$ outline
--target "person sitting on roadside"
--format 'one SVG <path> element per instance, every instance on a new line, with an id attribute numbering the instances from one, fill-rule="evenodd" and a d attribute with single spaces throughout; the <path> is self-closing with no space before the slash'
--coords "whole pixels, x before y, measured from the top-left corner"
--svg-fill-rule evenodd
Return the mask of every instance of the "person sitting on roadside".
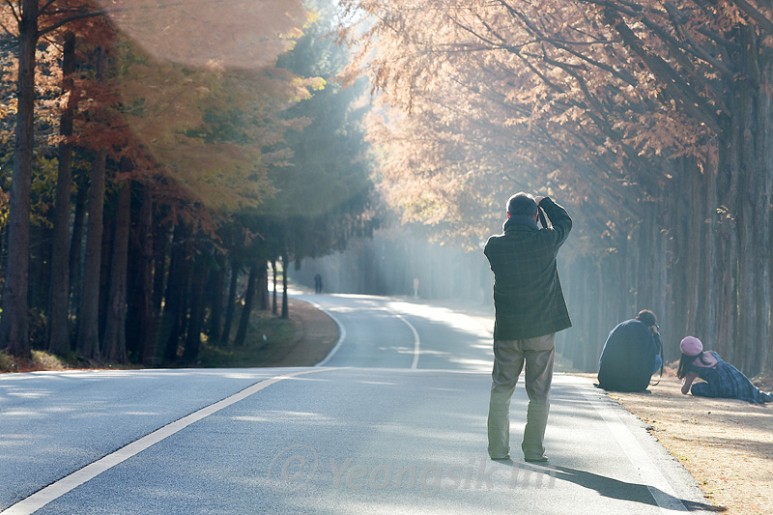
<path id="1" fill-rule="evenodd" d="M 690 392 L 695 396 L 714 398 L 726 398 L 743 400 L 752 403 L 764 403 L 773 402 L 773 393 L 761 391 L 741 372 L 733 365 L 723 360 L 716 351 L 704 351 L 702 341 L 694 336 L 687 336 L 680 341 L 680 349 L 682 353 L 676 377 L 683 380 L 681 391 L 685 395 Z M 697 378 L 701 378 L 704 382 L 692 383 Z"/>
<path id="2" fill-rule="evenodd" d="M 624 321 L 612 329 L 607 338 L 599 361 L 598 386 L 606 390 L 626 392 L 639 392 L 646 391 L 652 375 L 662 367 L 662 346 L 656 316 L 651 310 L 643 309 L 637 314 L 636 318 Z"/>

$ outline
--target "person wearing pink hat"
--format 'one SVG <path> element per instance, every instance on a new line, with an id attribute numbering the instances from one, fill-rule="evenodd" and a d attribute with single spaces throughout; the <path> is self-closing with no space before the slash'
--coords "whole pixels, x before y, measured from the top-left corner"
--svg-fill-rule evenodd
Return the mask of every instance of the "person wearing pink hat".
<path id="1" fill-rule="evenodd" d="M 705 351 L 701 340 L 694 336 L 685 336 L 680 343 L 680 349 L 682 353 L 677 373 L 677 377 L 684 380 L 681 390 L 685 395 L 689 392 L 696 396 L 715 398 L 729 398 L 742 400 L 752 403 L 762 403 L 773 402 L 773 393 L 763 392 L 752 383 L 744 374 L 731 364 L 723 360 L 716 351 Z M 696 378 L 700 378 L 704 381 L 692 384 Z"/>

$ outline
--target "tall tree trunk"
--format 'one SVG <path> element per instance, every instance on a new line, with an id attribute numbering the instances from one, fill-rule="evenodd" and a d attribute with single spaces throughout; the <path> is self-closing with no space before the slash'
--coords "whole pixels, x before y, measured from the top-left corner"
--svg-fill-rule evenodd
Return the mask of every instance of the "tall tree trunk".
<path id="1" fill-rule="evenodd" d="M 188 259 L 190 255 L 188 251 L 190 240 L 187 229 L 180 224 L 175 227 L 172 245 L 170 266 L 160 333 L 161 341 L 165 344 L 164 361 L 171 364 L 177 360 L 179 347 L 184 329 L 184 315 L 186 311 L 189 270 L 189 264 Z"/>
<path id="2" fill-rule="evenodd" d="M 67 32 L 64 37 L 62 68 L 63 78 L 62 93 L 69 96 L 67 104 L 63 110 L 60 119 L 60 134 L 63 138 L 58 147 L 58 171 L 55 198 L 55 206 L 52 248 L 50 290 L 48 312 L 48 328 L 47 341 L 49 351 L 59 354 L 69 352 L 71 344 L 68 320 L 70 279 L 69 271 L 70 249 L 70 220 L 72 177 L 72 149 L 68 139 L 73 133 L 73 115 L 75 107 L 75 99 L 73 93 L 73 79 L 72 74 L 75 68 L 75 35 L 71 32 Z"/>
<path id="3" fill-rule="evenodd" d="M 30 358 L 28 299 L 30 218 L 31 209 L 30 200 L 34 143 L 34 107 L 36 58 L 35 54 L 38 37 L 38 0 L 22 0 L 19 24 L 19 55 L 17 89 L 17 106 L 16 135 L 14 151 L 14 168 L 10 196 L 10 214 L 8 222 L 8 248 L 2 302 L 2 315 L 0 319 L 0 349 L 5 348 L 13 355 L 24 358 Z"/>
<path id="4" fill-rule="evenodd" d="M 271 262 L 272 268 L 273 279 L 272 298 L 272 315 L 278 315 L 277 292 L 278 294 L 277 278 L 278 280 L 277 265 L 277 260 L 273 258 Z"/>
<path id="5" fill-rule="evenodd" d="M 155 312 L 153 306 L 153 218 L 153 201 L 149 188 L 141 184 L 135 184 L 133 189 L 139 199 L 139 205 L 136 211 L 136 223 L 132 225 L 129 242 L 129 280 L 127 292 L 129 309 L 127 313 L 127 350 L 132 361 L 140 363 L 148 367 L 156 366 L 159 362 L 156 352 L 155 323 Z"/>
<path id="6" fill-rule="evenodd" d="M 252 312 L 254 301 L 256 286 L 258 279 L 258 269 L 257 265 L 253 263 L 250 268 L 246 290 L 245 290 L 243 307 L 240 318 L 237 334 L 234 341 L 234 346 L 242 346 L 245 341 L 250 317 Z"/>
<path id="7" fill-rule="evenodd" d="M 129 236 L 131 220 L 131 182 L 123 180 L 119 182 L 117 208 L 110 271 L 109 292 L 107 304 L 105 327 L 103 342 L 103 354 L 108 361 L 122 363 L 127 362 L 126 337 L 127 285 Z"/>
<path id="8" fill-rule="evenodd" d="M 235 312 L 238 282 L 238 278 L 241 268 L 241 263 L 234 255 L 231 260 L 231 270 L 228 294 L 226 306 L 226 311 L 221 340 L 225 346 L 229 343 L 231 329 Z"/>
<path id="9" fill-rule="evenodd" d="M 773 186 L 773 171 L 769 166 L 769 126 L 772 113 L 770 95 L 772 62 L 770 57 L 759 48 L 758 37 L 754 30 L 743 28 L 742 46 L 747 50 L 743 53 L 743 77 L 738 79 L 740 103 L 744 110 L 736 114 L 743 117 L 740 127 L 742 134 L 741 157 L 745 172 L 743 178 L 745 182 L 739 189 L 739 233 L 741 262 L 739 268 L 739 317 L 737 341 L 740 367 L 748 375 L 752 376 L 762 372 L 769 352 L 770 342 L 769 338 L 771 294 L 769 277 L 771 270 L 771 190 Z"/>
<path id="10" fill-rule="evenodd" d="M 78 314 L 78 325 L 77 348 L 80 354 L 88 359 L 100 359 L 99 328 L 100 283 L 101 277 L 102 245 L 106 163 L 106 150 L 98 150 L 94 158 L 90 180 L 88 200 L 88 214 L 86 236 L 86 249 L 80 307 Z"/>
<path id="11" fill-rule="evenodd" d="M 268 311 L 269 306 L 268 277 L 268 266 L 266 261 L 262 261 L 260 265 L 262 269 L 261 277 L 262 279 L 259 286 L 260 298 L 260 311 Z"/>
<path id="12" fill-rule="evenodd" d="M 163 364 L 166 360 L 165 334 L 165 305 L 164 300 L 166 292 L 166 287 L 169 277 L 168 265 L 171 265 L 171 241 L 175 232 L 165 225 L 157 224 L 153 233 L 152 251 L 153 255 L 153 270 L 151 304 L 154 342 L 147 344 L 152 346 L 153 350 L 152 356 L 142 358 L 145 362 L 149 359 L 153 360 L 155 365 Z M 155 216 L 161 216 L 158 212 Z"/>
<path id="13" fill-rule="evenodd" d="M 207 281 L 208 268 L 205 259 L 200 255 L 196 258 L 195 271 L 191 280 L 190 294 L 191 298 L 183 357 L 183 361 L 188 364 L 193 365 L 197 364 L 201 343 L 201 333 L 203 325 L 204 305 L 204 292 Z"/>
<path id="14" fill-rule="evenodd" d="M 168 275 L 167 268 L 167 257 L 171 254 L 170 247 L 170 238 L 174 238 L 174 231 L 172 231 L 165 225 L 158 224 L 153 234 L 153 275 L 152 306 L 154 317 L 158 320 L 161 318 Z"/>
<path id="15" fill-rule="evenodd" d="M 680 255 L 683 262 L 675 271 L 675 275 L 685 276 L 686 306 L 686 318 L 682 333 L 699 335 L 698 327 L 705 327 L 706 321 L 705 291 L 707 287 L 705 274 L 707 269 L 707 262 L 706 249 L 703 245 L 711 228 L 707 226 L 707 220 L 711 222 L 712 218 L 709 212 L 715 204 L 708 204 L 708 198 L 705 192 L 708 182 L 707 178 L 708 174 L 701 174 L 697 168 L 687 167 L 682 173 L 688 176 L 688 187 L 684 190 L 686 195 L 694 200 L 685 214 L 688 218 L 686 234 L 686 243 L 683 251 Z M 676 242 L 681 241 L 677 234 Z"/>
<path id="16" fill-rule="evenodd" d="M 105 332 L 105 328 L 109 301 L 111 264 L 113 253 L 113 246 L 116 225 L 115 218 L 115 207 L 106 198 L 103 212 L 105 217 L 103 220 L 103 229 L 100 272 L 100 280 L 99 289 L 100 295 L 98 312 L 99 316 L 98 332 L 101 342 L 100 352 L 103 358 L 105 346 L 103 340 Z"/>
<path id="17" fill-rule="evenodd" d="M 717 259 L 716 266 L 720 278 L 717 290 L 712 297 L 717 300 L 717 331 L 715 340 L 706 342 L 708 346 L 716 349 L 730 361 L 734 360 L 733 344 L 736 336 L 737 308 L 737 295 L 738 237 L 736 201 L 738 197 L 739 165 L 737 151 L 739 143 L 737 126 L 738 120 L 733 118 L 728 125 L 729 136 L 727 140 L 727 149 L 719 167 L 717 177 L 718 206 L 717 235 Z"/>
<path id="18" fill-rule="evenodd" d="M 283 299 L 281 314 L 282 319 L 289 319 L 288 294 L 288 257 L 286 253 L 282 255 L 282 267 L 283 265 L 282 276 L 283 292 L 282 301 Z"/>
<path id="19" fill-rule="evenodd" d="M 669 204 L 673 206 L 671 215 L 668 208 L 663 210 L 663 214 L 671 219 L 669 232 L 667 269 L 668 279 L 668 299 L 667 310 L 670 314 L 671 322 L 662 324 L 661 331 L 664 346 L 665 360 L 677 359 L 680 355 L 676 342 L 684 335 L 691 334 L 692 318 L 697 300 L 697 285 L 693 274 L 700 274 L 700 234 L 703 228 L 705 217 L 704 212 L 703 195 L 694 192 L 693 185 L 699 185 L 699 180 L 702 176 L 693 165 L 693 161 L 687 158 L 681 158 L 675 164 L 674 175 L 677 185 L 670 193 Z M 691 203 L 683 202 L 684 196 L 693 199 Z M 668 223 L 663 224 L 668 227 Z"/>
<path id="20" fill-rule="evenodd" d="M 106 165 L 107 153 L 105 149 L 99 149 L 95 153 L 89 181 L 88 212 L 88 223 L 86 241 L 86 251 L 83 286 L 79 314 L 79 319 L 77 347 L 81 355 L 88 359 L 100 359 L 99 322 L 100 289 L 102 256 L 103 216 L 106 177 Z M 107 55 L 104 49 L 100 48 L 96 50 L 95 61 L 96 73 L 98 80 L 105 80 L 107 76 Z"/>
<path id="21" fill-rule="evenodd" d="M 703 224 L 703 231 L 704 235 L 702 257 L 702 273 L 695 287 L 700 288 L 700 301 L 696 327 L 696 331 L 701 328 L 708 342 L 716 342 L 719 324 L 719 305 L 717 301 L 717 297 L 721 280 L 719 269 L 720 252 L 719 245 L 719 225 L 717 212 L 718 200 L 718 177 L 719 163 L 713 158 L 706 168 L 704 186 L 705 201 L 704 205 L 707 222 Z"/>
<path id="22" fill-rule="evenodd" d="M 216 251 L 214 258 L 215 264 L 215 268 L 211 270 L 209 284 L 207 288 L 209 300 L 210 316 L 207 331 L 208 336 L 214 341 L 219 341 L 222 332 L 223 306 L 223 301 L 225 297 L 225 291 L 226 257 L 224 253 Z"/>
<path id="23" fill-rule="evenodd" d="M 75 201 L 70 249 L 69 271 L 70 281 L 70 310 L 74 312 L 80 304 L 82 285 L 82 264 L 84 251 L 83 247 L 87 207 L 88 191 L 87 181 L 83 180 L 83 184 L 78 185 L 75 197 Z M 75 321 L 77 327 L 78 323 L 77 317 Z"/>
<path id="24" fill-rule="evenodd" d="M 48 303 L 48 293 L 50 281 L 50 268 L 49 264 L 50 252 L 50 243 L 52 236 L 51 229 L 40 224 L 35 224 L 30 226 L 30 266 L 29 271 L 28 298 L 30 318 L 28 332 L 31 344 L 44 342 L 46 329 L 45 318 L 33 317 L 34 314 L 44 314 Z"/>
<path id="25" fill-rule="evenodd" d="M 154 241 L 152 228 L 153 202 L 149 188 L 142 185 L 142 203 L 139 216 L 141 254 L 139 270 L 140 297 L 137 304 L 140 316 L 139 326 L 141 327 L 139 347 L 141 363 L 146 366 L 157 366 L 160 362 L 160 357 L 157 350 L 157 312 L 154 308 L 153 299 L 154 269 L 152 265 L 154 253 Z M 163 268 L 158 273 L 163 276 Z"/>
<path id="26" fill-rule="evenodd" d="M 770 258 L 773 254 L 773 234 L 769 231 L 773 223 L 773 213 L 769 209 L 765 215 L 765 222 L 757 224 L 757 229 L 765 234 L 763 241 L 760 246 L 759 251 L 763 255 L 759 259 L 764 263 L 765 271 L 760 282 L 765 282 L 760 293 L 760 318 L 763 322 L 767 321 L 763 334 L 759 339 L 759 343 L 764 349 L 764 358 L 760 357 L 760 361 L 764 363 L 766 371 L 773 371 L 773 347 L 770 343 L 773 336 L 773 262 Z M 760 188 L 763 192 L 769 206 L 773 201 L 773 144 L 773 101 L 765 87 L 761 87 L 758 92 L 759 98 L 759 128 L 756 136 L 761 140 L 760 149 L 761 168 L 766 171 L 764 175 L 764 183 Z M 769 85 L 773 83 L 773 60 L 767 59 L 761 67 L 762 84 Z"/>

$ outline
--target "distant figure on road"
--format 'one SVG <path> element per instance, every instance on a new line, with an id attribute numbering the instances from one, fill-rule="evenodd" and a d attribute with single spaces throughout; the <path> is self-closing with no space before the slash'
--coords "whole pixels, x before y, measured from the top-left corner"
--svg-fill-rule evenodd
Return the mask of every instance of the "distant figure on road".
<path id="1" fill-rule="evenodd" d="M 763 392 L 752 383 L 744 374 L 731 364 L 723 360 L 716 351 L 704 351 L 702 342 L 695 336 L 687 336 L 680 341 L 680 349 L 682 353 L 677 373 L 677 377 L 683 380 L 681 392 L 686 395 L 689 391 L 695 396 L 714 398 L 727 398 L 743 400 L 752 403 L 764 403 L 773 402 L 773 393 Z M 696 378 L 701 378 L 704 382 L 693 383 Z"/>
<path id="2" fill-rule="evenodd" d="M 620 323 L 609 333 L 600 357 L 598 377 L 599 386 L 605 390 L 627 392 L 638 392 L 647 390 L 651 376 L 662 368 L 662 345 L 656 317 L 652 311 L 644 309 L 639 312 L 635 318 Z"/>
<path id="3" fill-rule="evenodd" d="M 525 388 L 529 399 L 527 419 L 521 447 L 527 462 L 548 462 L 543 443 L 549 410 L 549 393 L 552 381 L 555 350 L 555 333 L 571 326 L 557 271 L 556 259 L 559 248 L 565 241 L 572 227 L 572 220 L 564 209 L 548 197 L 535 196 L 521 192 L 509 198 L 507 205 L 507 219 L 503 228 L 503 234 L 490 237 L 484 250 L 495 276 L 494 293 L 495 307 L 494 350 L 495 360 L 493 369 L 488 420 L 488 453 L 492 459 L 509 459 L 509 410 L 511 398 L 521 372 L 526 364 Z M 540 208 L 544 210 L 552 226 L 540 228 L 536 225 Z"/>
<path id="4" fill-rule="evenodd" d="M 322 278 L 320 274 L 318 272 L 314 277 L 315 289 L 315 293 L 318 294 L 322 292 L 323 288 Z"/>

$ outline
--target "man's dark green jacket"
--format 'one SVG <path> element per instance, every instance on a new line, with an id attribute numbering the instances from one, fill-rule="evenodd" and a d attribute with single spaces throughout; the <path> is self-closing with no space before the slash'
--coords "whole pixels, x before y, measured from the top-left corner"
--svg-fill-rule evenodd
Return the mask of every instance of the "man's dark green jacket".
<path id="1" fill-rule="evenodd" d="M 484 252 L 495 275 L 494 294 L 496 316 L 494 340 L 513 340 L 537 337 L 556 332 L 571 326 L 557 271 L 556 258 L 559 249 L 566 239 L 572 227 L 572 221 L 565 209 L 546 196 L 539 204 L 551 222 L 551 227 L 540 229 L 529 217 L 512 217 L 504 224 L 504 234 L 490 237 L 485 247 Z"/>

